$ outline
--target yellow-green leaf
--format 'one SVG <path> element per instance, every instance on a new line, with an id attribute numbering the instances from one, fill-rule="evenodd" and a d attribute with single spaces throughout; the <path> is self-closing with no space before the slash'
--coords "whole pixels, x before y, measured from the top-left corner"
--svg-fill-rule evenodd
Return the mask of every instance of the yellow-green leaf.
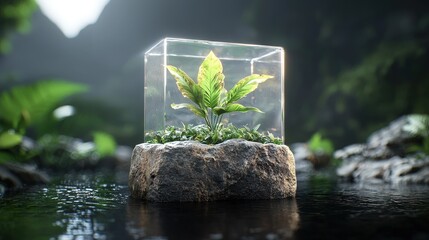
<path id="1" fill-rule="evenodd" d="M 240 80 L 227 94 L 227 98 L 226 103 L 227 105 L 239 100 L 255 90 L 258 86 L 258 84 L 265 82 L 268 79 L 273 78 L 273 76 L 267 75 L 252 74 Z"/>
<path id="2" fill-rule="evenodd" d="M 0 149 L 4 149 L 13 147 L 21 143 L 22 141 L 22 135 L 16 133 L 12 131 L 8 131 L 0 134 Z"/>
<path id="3" fill-rule="evenodd" d="M 169 65 L 167 66 L 166 66 L 171 75 L 175 78 L 177 86 L 179 90 L 182 94 L 184 97 L 188 98 L 194 102 L 198 105 L 200 104 L 201 100 L 201 91 L 199 86 L 182 70 L 173 66 Z"/>
<path id="4" fill-rule="evenodd" d="M 191 104 L 186 103 L 176 104 L 172 103 L 171 106 L 173 109 L 177 109 L 186 108 L 188 109 L 198 116 L 205 118 L 206 114 L 203 109 L 198 108 Z"/>
<path id="5" fill-rule="evenodd" d="M 253 111 L 262 113 L 263 112 L 259 109 L 255 107 L 247 107 L 240 104 L 234 103 L 236 104 L 230 104 L 224 107 L 218 107 L 214 108 L 214 112 L 218 115 L 225 114 L 223 113 L 240 112 L 244 112 Z"/>
<path id="6" fill-rule="evenodd" d="M 221 93 L 224 87 L 224 80 L 225 76 L 222 74 L 223 69 L 221 61 L 217 58 L 213 52 L 211 51 L 202 63 L 199 69 L 198 76 L 198 84 L 201 88 L 202 92 L 203 100 L 205 107 L 213 108 L 219 105 Z"/>
<path id="7" fill-rule="evenodd" d="M 103 132 L 95 132 L 93 133 L 94 143 L 96 148 L 96 152 L 102 157 L 110 156 L 114 155 L 117 147 L 116 143 L 114 139 L 110 134 Z"/>

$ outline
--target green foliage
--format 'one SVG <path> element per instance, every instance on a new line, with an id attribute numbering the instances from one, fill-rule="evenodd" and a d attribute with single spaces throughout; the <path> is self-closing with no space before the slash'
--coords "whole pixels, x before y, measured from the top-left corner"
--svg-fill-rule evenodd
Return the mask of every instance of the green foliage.
<path id="1" fill-rule="evenodd" d="M 33 84 L 22 86 L 17 86 L 0 94 L 0 113 L 1 111 L 0 121 L 8 126 L 19 130 L 26 127 L 31 123 L 40 120 L 53 110 L 54 107 L 62 100 L 72 95 L 86 91 L 87 87 L 84 85 L 61 80 L 45 80 Z"/>
<path id="2" fill-rule="evenodd" d="M 311 152 L 315 153 L 316 154 L 320 154 L 327 155 L 331 156 L 333 154 L 334 150 L 333 144 L 329 139 L 323 138 L 321 134 L 319 133 L 315 133 L 308 142 L 308 146 Z"/>
<path id="3" fill-rule="evenodd" d="M 80 139 L 62 135 L 50 134 L 46 134 L 39 139 L 37 143 L 37 150 L 38 156 L 37 160 L 40 165 L 58 169 L 77 168 L 85 166 L 93 166 L 97 164 L 99 160 L 105 157 L 112 156 L 116 150 L 116 143 L 113 137 L 107 133 L 99 131 L 93 133 L 93 141 L 84 142 Z"/>
<path id="4" fill-rule="evenodd" d="M 183 128 L 178 128 L 173 126 L 169 126 L 163 131 L 152 132 L 147 134 L 148 143 L 161 143 L 163 144 L 168 142 L 192 140 L 207 144 L 217 144 L 230 139 L 244 139 L 244 140 L 262 143 L 266 143 L 283 144 L 283 141 L 279 138 L 274 137 L 271 133 L 267 132 L 266 134 L 258 132 L 258 126 L 252 129 L 246 127 L 238 128 L 230 124 L 228 126 L 219 128 L 218 131 L 213 132 L 205 125 L 199 125 L 195 126 L 189 125 L 184 125 Z"/>
<path id="5" fill-rule="evenodd" d="M 22 135 L 16 133 L 12 131 L 8 131 L 0 133 L 0 149 L 5 149 L 13 147 L 20 144 L 22 140 Z"/>
<path id="6" fill-rule="evenodd" d="M 429 155 L 429 115 L 414 114 L 416 115 L 411 115 L 408 119 L 408 124 L 403 127 L 403 130 L 415 136 L 422 138 L 422 140 L 421 144 L 414 144 L 408 147 L 408 152 L 417 153 L 421 153 L 425 155 Z"/>
<path id="7" fill-rule="evenodd" d="M 223 67 L 221 62 L 212 51 L 204 60 L 199 68 L 198 75 L 198 84 L 182 70 L 170 65 L 167 68 L 171 75 L 175 78 L 177 86 L 183 96 L 190 99 L 194 104 L 183 103 L 179 104 L 172 104 L 171 107 L 175 109 L 187 108 L 196 115 L 203 118 L 208 128 L 213 134 L 222 127 L 222 115 L 226 113 L 237 112 L 243 112 L 252 111 L 261 112 L 258 108 L 245 106 L 235 102 L 241 99 L 256 89 L 260 83 L 264 82 L 273 76 L 265 75 L 253 74 L 242 79 L 228 92 L 224 87 L 224 82 Z"/>
<path id="8" fill-rule="evenodd" d="M 64 99 L 69 96 L 86 91 L 86 86 L 61 80 L 47 80 L 24 86 L 17 86 L 0 94 L 0 157 L 0 161 L 16 161 L 25 160 L 33 156 L 34 152 L 28 150 L 21 146 L 22 140 L 28 127 L 34 123 L 44 121 L 49 113 Z"/>
<path id="9" fill-rule="evenodd" d="M 23 33 L 27 32 L 30 28 L 31 24 L 30 25 L 31 16 L 36 8 L 36 2 L 33 0 L 9 0 L 7 1 L 0 1 L 0 54 L 7 53 L 11 48 L 8 38 L 12 32 L 17 31 Z"/>
<path id="10" fill-rule="evenodd" d="M 110 134 L 103 132 L 98 131 L 93 133 L 94 142 L 95 146 L 95 150 L 101 158 L 102 157 L 111 156 L 115 153 L 117 145 L 114 139 Z"/>

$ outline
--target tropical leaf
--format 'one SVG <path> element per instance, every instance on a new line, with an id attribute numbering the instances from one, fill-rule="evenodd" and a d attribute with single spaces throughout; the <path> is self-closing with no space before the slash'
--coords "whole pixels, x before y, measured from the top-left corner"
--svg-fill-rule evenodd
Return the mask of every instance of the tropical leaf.
<path id="1" fill-rule="evenodd" d="M 273 78 L 273 76 L 267 75 L 252 74 L 240 80 L 227 94 L 226 104 L 229 104 L 239 100 L 256 89 L 257 88 L 259 84 L 264 82 L 268 79 Z"/>
<path id="2" fill-rule="evenodd" d="M 237 103 L 233 104 L 230 104 L 224 107 L 218 107 L 214 108 L 215 114 L 220 115 L 225 113 L 238 112 L 244 112 L 253 111 L 262 113 L 263 112 L 259 109 L 255 107 L 247 107 Z"/>
<path id="3" fill-rule="evenodd" d="M 176 104 L 172 103 L 171 106 L 173 109 L 177 109 L 186 108 L 188 109 L 198 116 L 205 118 L 206 116 L 206 115 L 205 111 L 199 108 L 198 108 L 191 104 L 186 103 Z"/>
<path id="4" fill-rule="evenodd" d="M 198 85 L 201 87 L 203 96 L 203 102 L 206 107 L 213 108 L 219 105 L 221 93 L 224 88 L 224 77 L 223 72 L 222 74 L 223 69 L 221 61 L 217 58 L 213 52 L 211 51 L 200 66 L 198 74 Z"/>
<path id="5" fill-rule="evenodd" d="M 17 127 L 22 119 L 23 114 L 28 117 L 24 120 L 31 121 L 38 121 L 50 111 L 63 99 L 74 94 L 83 92 L 87 90 L 87 86 L 62 80 L 47 80 L 45 81 L 41 81 L 30 85 L 22 86 L 18 86 L 11 89 L 0 94 L 0 111 L 1 115 L 0 118 L 14 127 Z"/>
<path id="6" fill-rule="evenodd" d="M 96 131 L 98 132 L 93 132 L 93 137 L 96 151 L 99 155 L 100 157 L 113 156 L 115 153 L 117 146 L 116 142 L 113 137 L 109 134 L 104 132 Z"/>
<path id="7" fill-rule="evenodd" d="M 5 131 L 7 132 L 0 133 L 0 149 L 4 149 L 13 147 L 21 143 L 22 141 L 22 135 L 15 133 L 12 131 Z"/>
<path id="8" fill-rule="evenodd" d="M 177 87 L 184 97 L 188 98 L 194 102 L 198 105 L 200 105 L 201 101 L 201 92 L 200 88 L 185 72 L 180 69 L 170 65 L 167 66 L 168 71 L 172 74 L 176 81 Z"/>

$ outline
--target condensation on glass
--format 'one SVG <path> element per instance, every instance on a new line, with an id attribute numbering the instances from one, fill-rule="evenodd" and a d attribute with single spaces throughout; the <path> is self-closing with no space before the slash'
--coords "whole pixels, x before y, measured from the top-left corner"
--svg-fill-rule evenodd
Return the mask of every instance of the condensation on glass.
<path id="1" fill-rule="evenodd" d="M 175 80 L 166 70 L 165 65 L 173 65 L 183 70 L 197 82 L 198 67 L 211 50 L 222 61 L 225 78 L 225 87 L 228 91 L 242 78 L 251 74 L 267 74 L 275 77 L 259 85 L 257 89 L 238 102 L 244 105 L 257 107 L 265 113 L 250 112 L 244 113 L 229 113 L 224 115 L 223 120 L 224 124 L 231 123 L 238 127 L 247 126 L 251 128 L 260 125 L 259 130 L 272 132 L 276 137 L 284 138 L 284 107 L 285 103 L 284 86 L 284 50 L 280 47 L 220 42 L 187 39 L 165 38 L 156 44 L 145 53 L 144 100 L 144 129 L 145 133 L 152 131 L 161 130 L 170 125 L 182 127 L 182 123 L 197 125 L 205 122 L 187 109 L 175 110 L 171 108 L 171 103 L 192 103 L 189 99 L 183 97 L 177 88 Z"/>

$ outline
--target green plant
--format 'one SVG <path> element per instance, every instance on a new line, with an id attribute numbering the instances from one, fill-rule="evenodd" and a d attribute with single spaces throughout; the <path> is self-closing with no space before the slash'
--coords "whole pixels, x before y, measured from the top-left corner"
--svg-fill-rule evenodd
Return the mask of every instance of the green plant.
<path id="1" fill-rule="evenodd" d="M 412 152 L 415 153 L 419 152 L 424 154 L 425 155 L 429 155 L 429 115 L 427 115 L 416 114 L 408 117 L 408 124 L 406 124 L 403 128 L 403 130 L 409 133 L 414 136 L 421 138 L 422 138 L 422 140 L 421 144 L 414 144 L 408 147 L 408 152 Z"/>
<path id="2" fill-rule="evenodd" d="M 37 8 L 36 2 L 33 0 L 10 0 L 6 1 L 0 1 L 0 54 L 4 54 L 10 51 L 11 45 L 9 38 L 13 32 L 17 31 L 21 33 L 25 33 L 29 31 L 31 24 L 31 17 L 33 13 Z"/>
<path id="3" fill-rule="evenodd" d="M 339 164 L 337 160 L 333 158 L 334 147 L 332 142 L 328 139 L 322 137 L 322 135 L 318 132 L 314 134 L 313 134 L 309 141 L 307 142 L 308 150 L 309 148 L 311 154 L 309 155 L 308 159 L 313 165 L 316 169 L 325 167 L 330 166 L 335 166 Z"/>
<path id="4" fill-rule="evenodd" d="M 168 142 L 192 140 L 207 144 L 216 144 L 231 139 L 245 139 L 245 140 L 263 143 L 283 144 L 282 139 L 274 137 L 270 132 L 266 134 L 258 132 L 259 125 L 252 129 L 246 127 L 238 128 L 230 124 L 214 132 L 212 131 L 205 125 L 199 125 L 195 126 L 189 125 L 185 125 L 181 128 L 172 126 L 168 126 L 165 130 L 161 131 L 151 132 L 146 135 L 148 143 L 161 143 L 163 144 Z"/>
<path id="5" fill-rule="evenodd" d="M 20 145 L 28 127 L 35 122 L 42 122 L 49 113 L 65 98 L 72 95 L 86 91 L 87 87 L 85 85 L 73 83 L 62 80 L 47 80 L 24 86 L 16 86 L 11 89 L 0 94 L 0 161 L 25 158 L 32 155 L 26 154 L 25 149 L 21 148 Z"/>
<path id="6" fill-rule="evenodd" d="M 74 138 L 69 136 L 52 134 L 44 134 L 37 142 L 37 148 L 38 158 L 35 160 L 42 166 L 59 169 L 76 168 L 74 167 L 96 165 L 99 161 L 101 159 L 105 157 L 113 156 L 116 151 L 116 143 L 113 137 L 105 132 L 97 131 L 92 133 L 93 138 L 92 141 L 85 142 L 80 139 Z"/>
<path id="7" fill-rule="evenodd" d="M 262 112 L 257 107 L 244 106 L 236 102 L 244 97 L 256 89 L 260 83 L 264 82 L 273 76 L 254 74 L 250 75 L 240 80 L 233 88 L 228 91 L 224 88 L 224 80 L 223 67 L 221 61 L 217 58 L 213 52 L 210 52 L 199 67 L 197 79 L 197 83 L 182 70 L 170 65 L 166 66 L 171 75 L 175 78 L 177 86 L 183 96 L 190 99 L 194 104 L 185 103 L 177 104 L 171 104 L 171 107 L 175 109 L 187 108 L 196 115 L 203 118 L 209 130 L 213 133 L 220 129 L 222 125 L 222 115 L 226 113 L 237 112 L 244 112 L 251 111 Z"/>
<path id="8" fill-rule="evenodd" d="M 105 157 L 114 155 L 115 152 L 117 147 L 116 142 L 113 137 L 110 134 L 103 132 L 98 131 L 93 133 L 94 142 L 95 146 L 95 150 L 99 157 Z"/>
<path id="9" fill-rule="evenodd" d="M 311 152 L 315 154 L 325 155 L 329 155 L 330 156 L 333 154 L 334 150 L 333 144 L 329 139 L 323 138 L 321 134 L 317 132 L 318 133 L 313 134 L 313 135 L 308 142 L 308 146 Z"/>

